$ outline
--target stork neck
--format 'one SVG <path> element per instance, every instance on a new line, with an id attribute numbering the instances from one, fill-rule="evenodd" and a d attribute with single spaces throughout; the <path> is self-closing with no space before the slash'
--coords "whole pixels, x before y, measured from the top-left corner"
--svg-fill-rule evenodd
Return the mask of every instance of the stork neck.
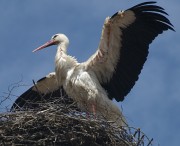
<path id="1" fill-rule="evenodd" d="M 55 63 L 56 67 L 55 69 L 57 76 L 58 83 L 59 85 L 64 83 L 65 80 L 67 76 L 68 71 L 70 71 L 77 63 L 76 59 L 66 54 L 67 48 L 68 45 L 66 44 L 60 44 L 59 46 L 58 44 L 57 53 L 55 59 Z"/>
<path id="2" fill-rule="evenodd" d="M 59 52 L 62 52 L 66 54 L 67 54 L 67 50 L 68 44 L 66 43 L 60 43 L 57 48 L 58 53 Z"/>

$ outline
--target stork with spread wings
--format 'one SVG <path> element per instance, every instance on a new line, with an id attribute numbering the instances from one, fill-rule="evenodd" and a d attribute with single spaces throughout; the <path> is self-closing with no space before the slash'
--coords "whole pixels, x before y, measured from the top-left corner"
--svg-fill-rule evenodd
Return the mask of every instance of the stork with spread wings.
<path id="1" fill-rule="evenodd" d="M 148 55 L 149 44 L 154 40 L 157 35 L 169 29 L 174 31 L 173 26 L 167 18 L 165 17 L 167 14 L 162 7 L 155 5 L 155 2 L 144 2 L 124 11 L 120 11 L 116 13 L 111 17 L 107 17 L 103 26 L 102 33 L 98 49 L 86 62 L 78 63 L 75 58 L 70 56 L 66 53 L 69 43 L 69 39 L 63 34 L 56 34 L 52 36 L 51 40 L 33 51 L 34 52 L 45 48 L 52 45 L 57 45 L 57 53 L 55 57 L 55 73 L 52 73 L 37 82 L 36 85 L 31 88 L 19 97 L 12 106 L 12 110 L 18 107 L 23 107 L 26 99 L 32 99 L 40 94 L 47 95 L 60 89 L 66 94 L 77 102 L 80 108 L 89 112 L 100 114 L 101 113 L 108 120 L 114 120 L 119 125 L 124 125 L 123 120 L 123 115 L 117 106 L 113 104 L 112 99 L 119 101 L 123 101 L 125 96 L 127 95 L 135 84 L 146 60 Z M 35 101 L 40 100 L 40 97 Z M 55 96 L 59 96 L 56 93 Z"/>

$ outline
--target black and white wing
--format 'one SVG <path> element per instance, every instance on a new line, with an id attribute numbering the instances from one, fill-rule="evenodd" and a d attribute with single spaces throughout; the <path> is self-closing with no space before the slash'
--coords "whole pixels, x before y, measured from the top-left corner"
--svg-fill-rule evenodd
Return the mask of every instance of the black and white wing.
<path id="1" fill-rule="evenodd" d="M 39 104 L 50 102 L 56 102 L 55 99 L 59 100 L 58 99 L 58 97 L 64 97 L 64 100 L 67 96 L 67 95 L 63 88 L 64 87 L 59 87 L 57 83 L 56 76 L 55 72 L 53 72 L 51 73 L 39 80 L 29 89 L 16 99 L 16 100 L 13 104 L 11 108 L 11 111 L 29 109 L 33 109 L 39 106 Z"/>
<path id="2" fill-rule="evenodd" d="M 146 60 L 147 59 L 149 46 L 156 36 L 169 29 L 174 31 L 173 26 L 167 18 L 165 17 L 167 14 L 162 7 L 154 5 L 157 2 L 146 2 L 137 5 L 129 9 L 122 11 L 116 13 L 111 17 L 106 18 L 103 28 L 99 46 L 97 51 L 85 64 L 88 70 L 93 71 L 96 75 L 99 81 L 103 87 L 107 90 L 109 98 L 111 99 L 115 98 L 117 102 L 124 100 L 124 98 L 130 91 L 135 84 Z"/>

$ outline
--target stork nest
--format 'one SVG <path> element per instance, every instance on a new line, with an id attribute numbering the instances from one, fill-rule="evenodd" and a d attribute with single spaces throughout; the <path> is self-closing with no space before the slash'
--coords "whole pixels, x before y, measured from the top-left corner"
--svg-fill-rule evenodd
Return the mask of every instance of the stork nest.
<path id="1" fill-rule="evenodd" d="M 17 109 L 12 112 L 0 113 L 0 145 L 3 146 L 13 145 L 14 146 L 30 146 L 34 145 L 63 146 L 147 146 L 151 145 L 152 140 L 150 140 L 138 129 L 127 127 L 117 127 L 114 123 L 106 121 L 105 119 L 98 117 L 96 118 L 92 115 L 81 111 L 77 106 L 75 102 L 71 99 L 67 97 L 59 97 L 55 100 L 51 101 L 42 103 L 38 103 L 37 108 L 33 109 L 26 107 L 22 109 Z"/>

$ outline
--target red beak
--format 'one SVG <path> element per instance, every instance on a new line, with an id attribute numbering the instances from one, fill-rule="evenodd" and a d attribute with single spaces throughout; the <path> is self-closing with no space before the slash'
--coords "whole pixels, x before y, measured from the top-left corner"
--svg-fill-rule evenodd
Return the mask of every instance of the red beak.
<path id="1" fill-rule="evenodd" d="M 32 51 L 32 52 L 36 52 L 37 51 L 45 48 L 56 44 L 56 42 L 57 41 L 51 40 L 47 42 L 43 45 L 39 47 Z"/>

